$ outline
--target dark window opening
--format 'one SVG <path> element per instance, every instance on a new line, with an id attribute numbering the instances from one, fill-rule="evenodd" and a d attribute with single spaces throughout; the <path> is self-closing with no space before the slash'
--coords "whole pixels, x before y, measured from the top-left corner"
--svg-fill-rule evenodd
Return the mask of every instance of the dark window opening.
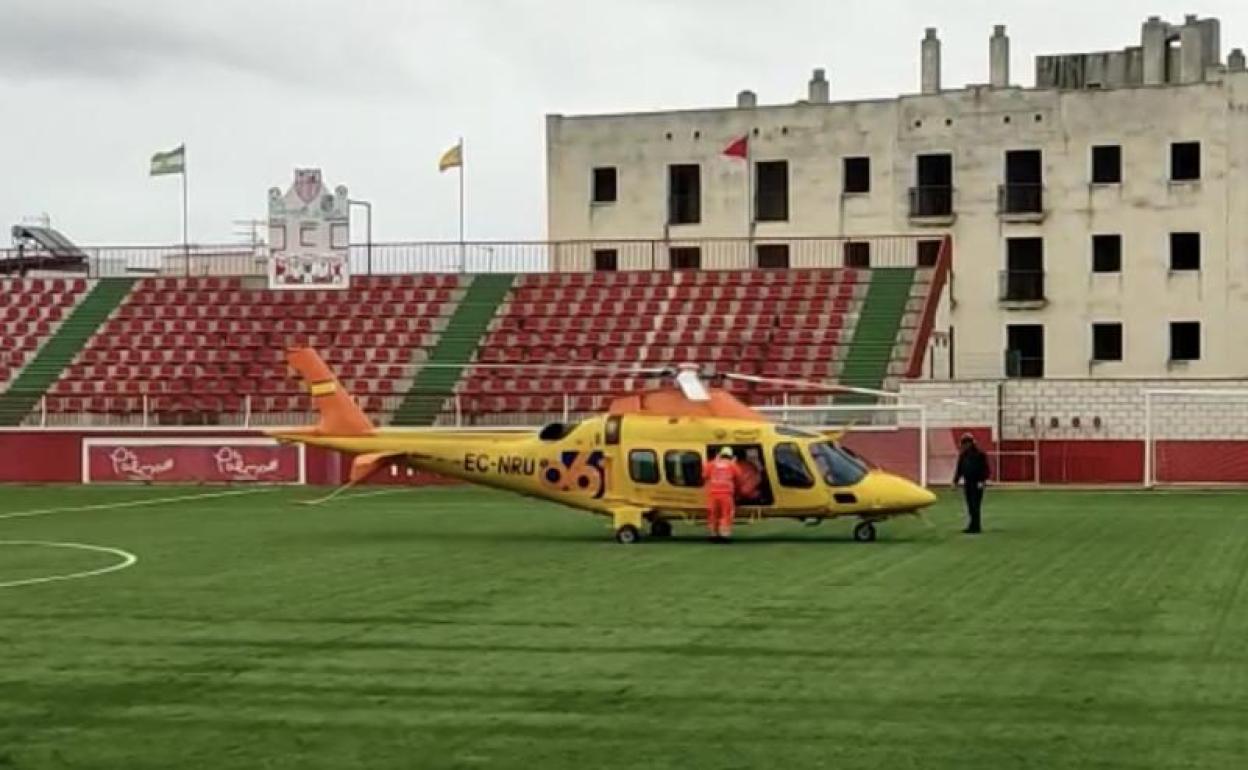
<path id="1" fill-rule="evenodd" d="M 1195 181 L 1201 179 L 1201 146 L 1199 142 L 1180 142 L 1171 144 L 1171 181 Z"/>
<path id="2" fill-rule="evenodd" d="M 629 453 L 629 466 L 630 478 L 635 482 L 641 484 L 657 484 L 660 479 L 660 474 L 657 455 L 653 450 L 634 450 Z"/>
<path id="3" fill-rule="evenodd" d="M 594 270 L 601 272 L 613 272 L 618 270 L 618 251 L 615 249 L 598 249 L 593 251 Z"/>
<path id="4" fill-rule="evenodd" d="M 1012 378 L 1040 378 L 1044 376 L 1044 327 L 1040 325 L 1009 325 L 1007 331 L 1006 374 Z"/>
<path id="5" fill-rule="evenodd" d="M 1029 323 L 1006 327 L 1006 377 L 1036 378 L 1045 376 L 1045 328 L 1037 324 Z"/>
<path id="6" fill-rule="evenodd" d="M 1093 349 L 1092 357 L 1094 361 L 1100 362 L 1123 361 L 1123 328 L 1121 323 L 1098 323 L 1092 325 Z"/>
<path id="7" fill-rule="evenodd" d="M 1002 299 L 1009 301 L 1040 301 L 1045 299 L 1045 293 L 1042 238 L 1009 238 L 1007 242 L 1007 268 L 1005 273 L 1004 292 Z"/>
<path id="8" fill-rule="evenodd" d="M 916 186 L 910 190 L 910 215 L 918 217 L 947 216 L 952 214 L 952 156 L 948 154 L 931 154 L 916 156 Z"/>
<path id="9" fill-rule="evenodd" d="M 923 240 L 918 242 L 917 247 L 917 266 L 923 268 L 931 268 L 936 266 L 939 260 L 940 250 L 943 244 L 942 240 Z"/>
<path id="10" fill-rule="evenodd" d="M 1170 233 L 1170 271 L 1199 271 L 1201 267 L 1201 241 L 1199 233 L 1187 232 Z"/>
<path id="11" fill-rule="evenodd" d="M 870 157 L 845 157 L 843 163 L 843 169 L 844 175 L 843 190 L 845 194 L 864 193 L 869 193 L 871 188 L 870 179 Z"/>
<path id="12" fill-rule="evenodd" d="M 1122 158 L 1121 147 L 1117 145 L 1107 145 L 1092 147 L 1092 184 L 1120 184 L 1122 180 Z"/>
<path id="13" fill-rule="evenodd" d="M 700 260 L 701 252 L 699 247 L 672 247 L 669 251 L 670 265 L 673 270 L 696 270 L 701 269 L 701 262 Z"/>
<path id="14" fill-rule="evenodd" d="M 669 165 L 669 224 L 675 225 L 688 224 L 696 224 L 700 222 L 700 166 L 692 164 Z"/>
<path id="15" fill-rule="evenodd" d="M 613 167 L 602 167 L 593 169 L 593 203 L 611 203 L 617 201 L 617 169 Z"/>
<path id="16" fill-rule="evenodd" d="M 813 487 L 815 482 L 797 444 L 788 442 L 777 444 L 773 451 L 778 483 L 783 487 L 808 489 Z"/>
<path id="17" fill-rule="evenodd" d="M 1098 234 L 1092 236 L 1092 250 L 1093 254 L 1092 269 L 1094 273 L 1117 273 L 1121 271 L 1122 248 L 1122 236 L 1117 234 Z"/>
<path id="18" fill-rule="evenodd" d="M 1170 361 L 1192 361 L 1199 360 L 1201 356 L 1200 322 L 1171 322 L 1170 327 Z"/>
<path id="19" fill-rule="evenodd" d="M 848 268 L 855 268 L 864 269 L 870 267 L 870 243 L 863 241 L 849 241 L 844 243 L 843 251 L 844 259 L 844 266 Z"/>
<path id="20" fill-rule="evenodd" d="M 702 487 L 702 471 L 703 459 L 698 451 L 673 450 L 665 453 L 664 459 L 665 474 L 669 485 L 684 487 Z"/>
<path id="21" fill-rule="evenodd" d="M 1037 213 L 1043 211 L 1043 162 L 1041 150 L 1012 150 L 1005 153 L 1005 183 L 1000 189 L 999 210 L 1003 213 Z"/>
<path id="22" fill-rule="evenodd" d="M 756 219 L 761 222 L 789 220 L 788 161 L 767 161 L 756 163 L 755 200 Z"/>
<path id="23" fill-rule="evenodd" d="M 790 267 L 790 250 L 788 244 L 758 244 L 756 248 L 757 267 L 764 269 L 786 269 Z"/>

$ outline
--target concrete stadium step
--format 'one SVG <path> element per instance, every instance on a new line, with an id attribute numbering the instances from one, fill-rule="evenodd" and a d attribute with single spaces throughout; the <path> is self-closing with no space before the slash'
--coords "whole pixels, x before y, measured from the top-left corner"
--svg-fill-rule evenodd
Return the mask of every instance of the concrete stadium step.
<path id="1" fill-rule="evenodd" d="M 512 286 L 515 276 L 510 274 L 488 274 L 475 276 L 431 353 L 427 363 L 439 365 L 422 367 L 416 375 L 402 403 L 393 415 L 392 424 L 399 426 L 431 426 L 441 412 L 443 404 L 452 392 L 464 369 L 471 360 L 481 339 Z"/>
<path id="2" fill-rule="evenodd" d="M 19 426 L 26 417 L 38 404 L 42 397 L 131 290 L 135 280 L 130 278 L 105 278 L 98 281 L 51 337 L 47 340 L 0 397 L 0 426 Z"/>

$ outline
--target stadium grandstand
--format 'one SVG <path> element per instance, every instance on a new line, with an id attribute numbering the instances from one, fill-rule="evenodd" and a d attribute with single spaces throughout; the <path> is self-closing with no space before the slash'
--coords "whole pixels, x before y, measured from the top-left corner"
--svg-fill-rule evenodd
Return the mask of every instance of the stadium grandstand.
<path id="1" fill-rule="evenodd" d="M 917 267 L 918 239 L 909 239 L 910 266 L 846 269 L 840 257 L 847 241 L 826 239 L 827 266 L 788 270 L 640 270 L 615 272 L 441 273 L 353 275 L 348 290 L 276 291 L 243 268 L 234 276 L 219 262 L 208 276 L 96 277 L 92 274 L 2 280 L 0 293 L 6 321 L 0 421 L 9 426 L 251 426 L 287 424 L 307 419 L 305 398 L 283 363 L 284 350 L 299 344 L 318 348 L 376 422 L 403 425 L 525 423 L 601 409 L 621 392 L 659 386 L 655 379 L 628 374 L 631 368 L 696 363 L 710 371 L 741 373 L 778 381 L 774 384 L 728 381 L 727 386 L 749 403 L 809 405 L 833 401 L 836 382 L 875 390 L 917 375 L 936 310 L 936 296 L 950 266 L 952 243 L 946 239 L 939 265 Z M 784 386 L 784 379 L 828 383 L 827 388 Z M 114 258 L 104 253 L 92 265 L 114 265 Z"/>

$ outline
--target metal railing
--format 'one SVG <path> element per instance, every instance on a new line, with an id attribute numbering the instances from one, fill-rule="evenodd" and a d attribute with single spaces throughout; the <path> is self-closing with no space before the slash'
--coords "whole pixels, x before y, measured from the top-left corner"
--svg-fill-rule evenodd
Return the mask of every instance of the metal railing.
<path id="1" fill-rule="evenodd" d="M 1007 215 L 1014 214 L 1043 214 L 1044 188 L 1041 183 L 1007 183 L 999 186 L 998 191 L 998 213 Z"/>
<path id="2" fill-rule="evenodd" d="M 918 244 L 927 237 L 889 235 L 881 236 L 830 237 L 688 238 L 540 241 L 410 242 L 355 244 L 349 250 L 350 268 L 354 275 L 387 275 L 433 273 L 519 273 L 592 272 L 595 268 L 595 252 L 614 252 L 619 271 L 672 270 L 672 250 L 697 250 L 699 268 L 705 270 L 753 269 L 757 267 L 756 245 L 788 245 L 790 269 L 844 267 L 845 242 L 869 242 L 871 267 L 915 267 L 918 263 Z M 233 276 L 264 278 L 268 268 L 268 247 L 227 245 L 117 246 L 82 248 L 87 255 L 88 277 L 172 276 L 176 277 Z M 16 254 L 11 251 L 0 251 L 0 259 Z"/>
<path id="3" fill-rule="evenodd" d="M 950 185 L 922 185 L 909 188 L 909 216 L 913 218 L 944 217 L 952 216 L 953 208 L 954 188 Z"/>
<path id="4" fill-rule="evenodd" d="M 1004 270 L 999 273 L 999 300 L 1005 302 L 1043 302 L 1047 300 L 1045 293 L 1045 271 L 1030 271 Z"/>

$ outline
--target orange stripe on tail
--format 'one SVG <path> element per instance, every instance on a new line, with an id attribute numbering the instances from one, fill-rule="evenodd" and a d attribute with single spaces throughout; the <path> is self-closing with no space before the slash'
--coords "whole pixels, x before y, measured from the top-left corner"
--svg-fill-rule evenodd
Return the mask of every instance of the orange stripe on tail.
<path id="1" fill-rule="evenodd" d="M 315 429 L 316 434 L 328 436 L 357 436 L 375 433 L 375 427 L 351 396 L 342 386 L 330 368 L 313 348 L 299 347 L 287 350 L 287 362 L 300 374 L 307 385 L 314 404 L 320 415 L 320 420 Z"/>

